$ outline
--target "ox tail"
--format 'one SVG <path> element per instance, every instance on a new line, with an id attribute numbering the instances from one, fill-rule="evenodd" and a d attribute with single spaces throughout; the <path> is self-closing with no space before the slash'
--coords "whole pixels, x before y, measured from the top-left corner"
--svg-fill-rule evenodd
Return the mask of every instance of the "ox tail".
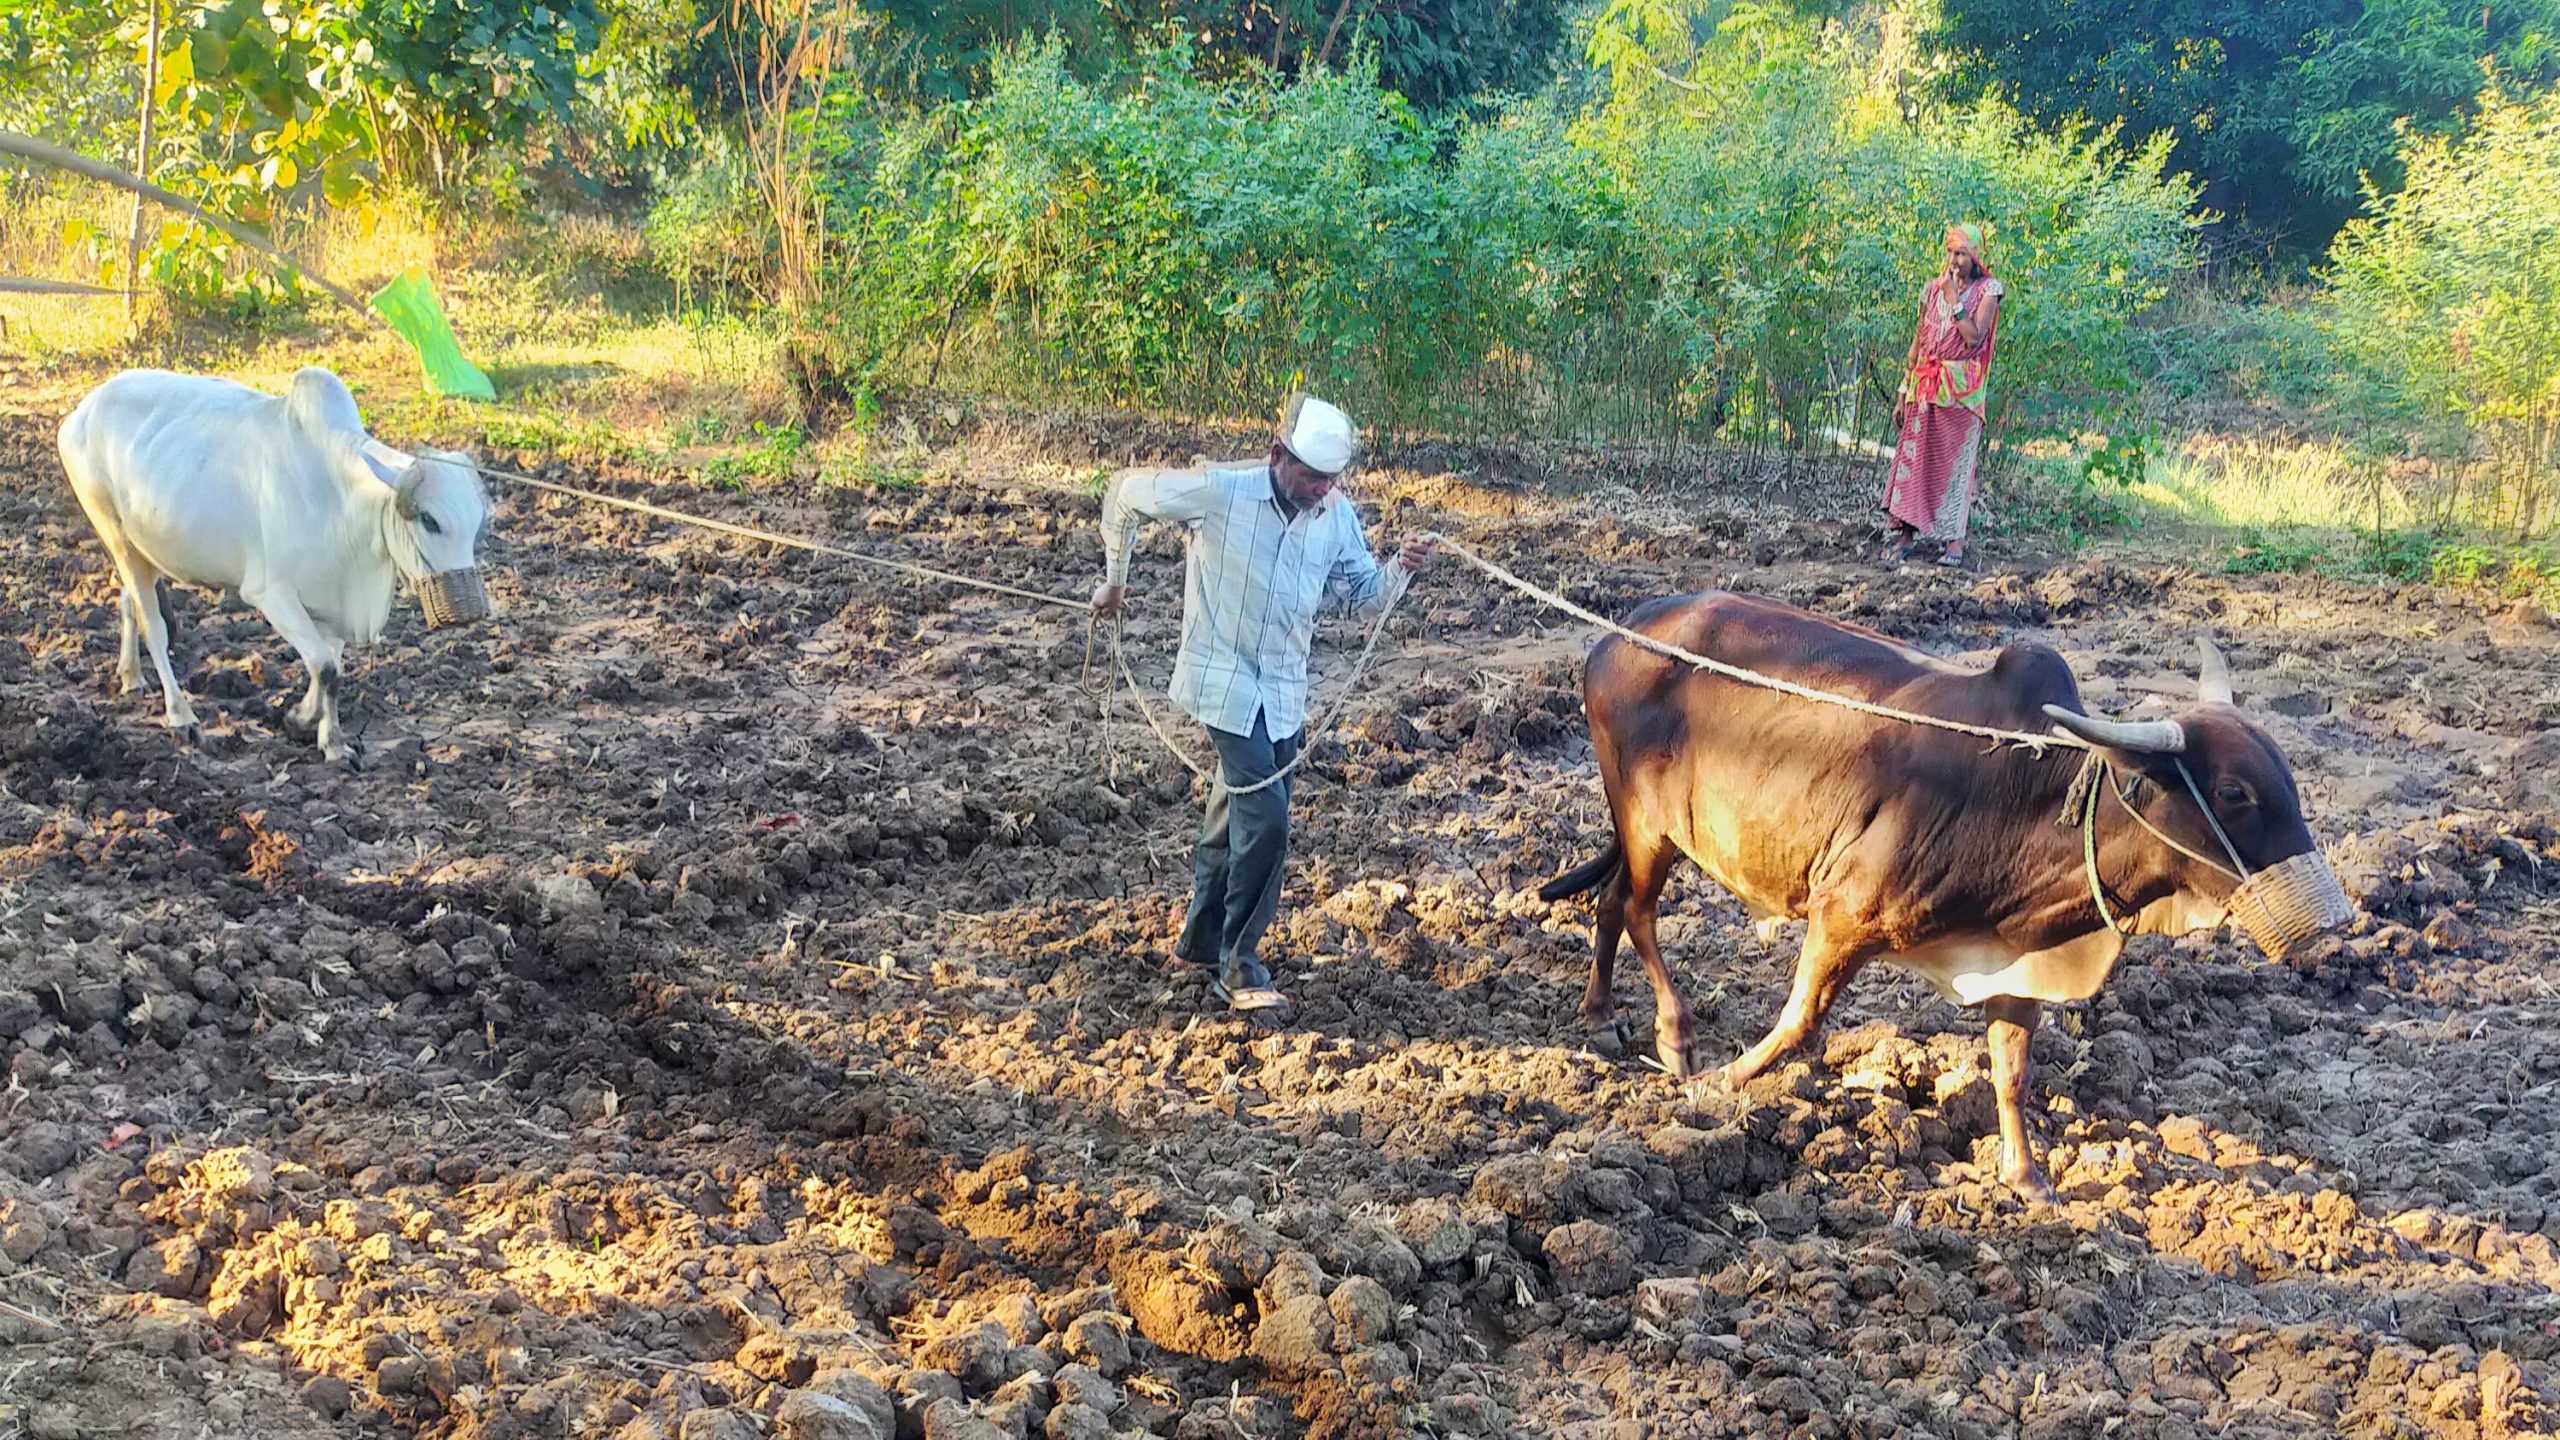
<path id="1" fill-rule="evenodd" d="M 1541 900 L 1554 901 L 1586 892 L 1610 878 L 1622 866 L 1623 852 L 1620 843 L 1613 837 L 1607 847 L 1595 858 L 1547 883 L 1536 892 Z"/>

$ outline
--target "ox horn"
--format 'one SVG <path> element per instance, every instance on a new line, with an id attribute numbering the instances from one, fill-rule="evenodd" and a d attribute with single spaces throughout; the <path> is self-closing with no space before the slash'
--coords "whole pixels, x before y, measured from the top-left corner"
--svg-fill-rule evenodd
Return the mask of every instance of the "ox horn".
<path id="1" fill-rule="evenodd" d="M 2208 636 L 2199 634 L 2198 639 L 2201 655 L 2199 693 L 2202 703 L 2229 705 L 2235 704 L 2228 663 L 2224 655 Z"/>
<path id="2" fill-rule="evenodd" d="M 2185 731 L 2175 720 L 2121 721 L 2089 716 L 2049 704 L 2042 707 L 2044 714 L 2064 730 L 2092 744 L 2125 752 L 2171 754 L 2182 753 L 2186 746 Z"/>

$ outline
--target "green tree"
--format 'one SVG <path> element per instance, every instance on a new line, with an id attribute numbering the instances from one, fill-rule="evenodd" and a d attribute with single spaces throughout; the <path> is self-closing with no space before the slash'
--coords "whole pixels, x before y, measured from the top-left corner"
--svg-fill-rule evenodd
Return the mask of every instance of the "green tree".
<path id="1" fill-rule="evenodd" d="M 2529 535 L 2550 523 L 2555 478 L 2560 478 L 2560 92 L 2547 92 L 2530 103 L 2514 102 L 2484 94 L 2473 130 L 2457 141 L 2411 133 L 2402 152 L 2407 180 L 2397 193 L 2372 195 L 2373 215 L 2345 226 L 2329 256 L 2329 315 L 2348 352 L 2361 360 L 2366 395 L 2465 423 L 2479 489 L 2449 496 L 2450 503 Z"/>
<path id="2" fill-rule="evenodd" d="M 138 7 L 109 0 L 0 0 L 0 127 L 62 143 L 115 134 L 131 135 L 138 86 L 135 49 L 125 41 L 124 28 L 138 16 Z"/>
<path id="3" fill-rule="evenodd" d="M 570 112 L 581 62 L 598 42 L 601 0 L 0 0 L 0 112 L 33 120 L 27 127 L 122 165 L 137 163 L 131 149 L 150 5 L 161 5 L 162 39 L 148 91 L 159 133 L 153 154 L 138 158 L 143 174 L 231 220 L 270 225 L 290 205 L 314 199 L 344 204 L 383 179 L 446 186 L 492 160 L 499 171 L 536 126 Z M 241 266 L 228 238 L 207 227 L 169 217 L 142 257 L 163 286 L 193 301 L 282 293 L 263 263 Z M 121 253 L 98 235 L 100 260 Z"/>
<path id="4" fill-rule="evenodd" d="M 1255 61 L 1286 77 L 1317 67 L 1344 64 L 1355 47 L 1373 49 L 1379 81 L 1425 111 L 1442 111 L 1484 94 L 1535 90 L 1551 76 L 1567 8 L 1557 0 L 1249 0 L 1241 4 L 1174 0 L 1158 8 L 1159 25 L 1183 27 L 1200 37 L 1204 50 L 1233 62 Z"/>
<path id="5" fill-rule="evenodd" d="M 1489 95 L 1537 90 L 1550 79 L 1572 0 L 876 0 L 844 7 L 855 43 L 839 67 L 853 83 L 882 99 L 908 107 L 947 103 L 984 93 L 998 57 L 1015 46 L 1049 37 L 1061 41 L 1066 70 L 1083 81 L 1099 81 L 1144 70 L 1144 55 L 1164 49 L 1185 53 L 1197 74 L 1225 81 L 1262 73 L 1289 79 L 1319 69 L 1345 69 L 1357 53 L 1369 55 L 1382 82 L 1425 111 L 1438 112 Z M 732 55 L 755 46 L 752 15 L 714 13 L 681 72 L 709 112 L 734 114 L 740 98 Z"/>
<path id="6" fill-rule="evenodd" d="M 520 140 L 538 123 L 568 116 L 575 98 L 581 62 L 602 40 L 604 17 L 601 0 L 352 0 L 344 32 L 353 40 L 346 57 L 373 119 L 376 160 L 403 178 L 446 182 L 464 164 Z"/>
<path id="7" fill-rule="evenodd" d="M 2047 137 L 1997 103 L 1906 117 L 1868 90 L 1874 52 L 1785 10 L 1734 6 L 1712 27 L 1676 3 L 1622 0 L 1594 35 L 1615 82 L 1605 106 L 1575 121 L 1543 101 L 1516 101 L 1484 116 L 1428 115 L 1383 83 L 1375 58 L 1282 82 L 1257 65 L 1241 81 L 1216 82 L 1167 51 L 1135 82 L 1101 86 L 1076 79 L 1056 43 L 1001 58 L 984 95 L 888 125 L 874 144 L 846 147 L 826 213 L 840 219 L 822 305 L 837 366 L 862 384 L 926 376 L 1017 395 L 1230 410 L 1277 399 L 1299 375 L 1382 425 L 1444 433 L 1683 443 L 1715 436 L 1799 450 L 1888 433 L 1892 389 L 1942 223 L 1958 214 L 1990 220 L 1999 270 L 2017 287 L 1998 380 L 2004 430 L 2072 433 L 2131 391 L 2126 326 L 2186 258 L 2190 190 L 2161 173 L 2165 141 L 2129 154 L 2095 131 Z"/>
<path id="8" fill-rule="evenodd" d="M 2560 0 L 2160 0 L 1943 0 L 1930 41 L 1951 60 L 1946 82 L 1959 98 L 1998 92 L 2047 125 L 2078 117 L 2121 128 L 2131 143 L 2164 134 L 2175 136 L 2173 163 L 2204 180 L 2204 202 L 2235 216 L 2254 236 L 2315 252 L 2358 206 L 2368 176 L 2385 192 L 2397 184 L 2400 121 L 2433 136 L 2457 133 L 2478 91 L 2484 62 L 2520 84 L 2560 75 Z"/>

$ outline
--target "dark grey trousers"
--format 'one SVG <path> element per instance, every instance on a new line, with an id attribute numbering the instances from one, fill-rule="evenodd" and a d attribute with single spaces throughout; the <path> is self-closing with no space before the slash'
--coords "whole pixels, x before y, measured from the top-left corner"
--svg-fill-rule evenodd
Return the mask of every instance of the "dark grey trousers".
<path id="1" fill-rule="evenodd" d="M 1260 791 L 1237 795 L 1229 787 L 1254 784 L 1289 764 L 1299 749 L 1300 735 L 1276 742 L 1269 740 L 1265 721 L 1258 712 L 1249 736 L 1209 728 L 1220 759 L 1220 776 L 1211 788 L 1195 856 L 1195 888 L 1176 953 L 1195 964 L 1223 967 L 1240 960 L 1248 968 L 1245 984 L 1264 985 L 1268 978 L 1256 957 L 1257 946 L 1275 914 L 1288 848 L 1288 803 L 1294 775 Z"/>

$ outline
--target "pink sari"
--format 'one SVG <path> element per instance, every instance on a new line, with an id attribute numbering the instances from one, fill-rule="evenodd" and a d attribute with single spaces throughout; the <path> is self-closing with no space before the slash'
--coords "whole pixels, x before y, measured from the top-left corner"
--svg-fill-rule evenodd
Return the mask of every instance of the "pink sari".
<path id="1" fill-rule="evenodd" d="M 1944 541 L 1964 540 L 1976 482 L 1989 369 L 1996 341 L 1997 320 L 1978 345 L 1968 345 L 1956 323 L 1958 314 L 1973 314 L 2004 289 L 1987 271 L 1951 300 L 1944 293 L 1944 276 L 1933 278 L 1924 289 L 1920 309 L 1917 358 L 1904 378 L 1898 415 L 1902 426 L 1882 505 L 1889 514 L 1928 538 Z"/>

